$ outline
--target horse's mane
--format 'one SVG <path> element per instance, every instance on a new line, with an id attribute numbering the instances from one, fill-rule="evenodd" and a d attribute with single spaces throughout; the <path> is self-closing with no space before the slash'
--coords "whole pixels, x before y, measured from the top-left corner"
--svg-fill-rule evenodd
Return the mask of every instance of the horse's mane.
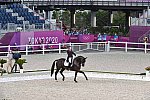
<path id="1" fill-rule="evenodd" d="M 75 58 L 85 58 L 82 56 L 78 56 Z"/>
<path id="2" fill-rule="evenodd" d="M 74 58 L 73 63 L 73 64 L 77 63 L 75 64 L 80 63 L 81 63 L 81 60 L 85 57 L 82 56 L 78 56 Z"/>
<path id="3" fill-rule="evenodd" d="M 77 56 L 80 57 L 84 57 L 82 56 Z"/>

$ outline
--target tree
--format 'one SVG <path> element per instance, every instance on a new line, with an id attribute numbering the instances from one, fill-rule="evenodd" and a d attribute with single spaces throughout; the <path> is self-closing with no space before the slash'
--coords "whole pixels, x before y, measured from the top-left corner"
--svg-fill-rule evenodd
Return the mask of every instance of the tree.
<path id="1" fill-rule="evenodd" d="M 110 34 L 116 33 L 123 33 L 124 36 L 125 35 L 126 35 L 128 31 L 129 30 L 125 30 L 125 20 L 126 22 L 125 17 L 125 13 L 124 13 L 121 11 L 113 12 L 113 23 L 110 25 L 110 22 L 109 11 L 107 11 L 101 10 L 97 11 L 96 16 L 96 23 L 97 27 L 91 27 L 91 12 L 86 11 L 82 11 L 78 10 L 77 12 L 76 10 L 76 23 L 75 23 L 77 28 L 83 28 L 85 27 L 89 29 L 88 31 L 92 33 L 112 33 Z M 70 11 L 68 10 L 66 10 L 61 13 L 60 11 L 55 11 L 53 14 L 53 18 L 57 19 L 62 20 L 63 24 L 67 25 L 65 26 L 70 26 Z M 111 25 L 114 26 L 119 26 L 119 29 L 113 29 L 112 30 Z M 107 28 L 105 28 L 103 27 L 105 26 L 111 26 Z M 122 35 L 122 34 L 119 34 L 121 35 Z"/>
<path id="2" fill-rule="evenodd" d="M 108 11 L 100 10 L 99 11 L 98 10 L 96 14 L 97 22 L 97 26 L 101 27 L 105 26 L 109 26 L 109 19 L 108 15 L 109 15 Z"/>
<path id="3" fill-rule="evenodd" d="M 90 25 L 89 14 L 87 11 L 78 11 L 76 14 L 76 26 L 79 28 L 88 27 Z"/>
<path id="4" fill-rule="evenodd" d="M 117 26 L 121 26 L 119 27 L 124 28 L 125 22 L 126 21 L 125 18 L 125 13 L 124 13 L 120 11 L 119 11 L 115 13 L 114 12 L 113 25 Z"/>
<path id="5" fill-rule="evenodd" d="M 58 19 L 59 17 L 59 13 L 57 11 L 53 11 L 52 18 L 53 19 Z"/>
<path id="6" fill-rule="evenodd" d="M 63 23 L 67 26 L 70 26 L 70 14 L 69 10 L 65 10 L 67 11 L 63 11 L 62 14 L 62 19 L 61 19 Z"/>

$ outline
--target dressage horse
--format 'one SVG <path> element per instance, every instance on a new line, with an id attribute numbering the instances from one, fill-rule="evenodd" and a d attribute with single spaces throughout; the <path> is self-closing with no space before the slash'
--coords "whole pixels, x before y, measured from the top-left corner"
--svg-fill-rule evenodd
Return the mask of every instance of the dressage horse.
<path id="1" fill-rule="evenodd" d="M 78 72 L 83 74 L 85 77 L 87 81 L 88 79 L 84 72 L 82 71 L 80 71 L 82 65 L 84 67 L 86 60 L 87 56 L 85 59 L 83 56 L 79 56 L 75 58 L 74 57 L 73 63 L 71 67 L 65 66 L 64 63 L 66 59 L 65 58 L 61 58 L 54 61 L 51 68 L 51 76 L 52 76 L 54 72 L 55 63 L 56 61 L 56 69 L 55 76 L 55 80 L 57 80 L 57 74 L 59 71 L 60 69 L 60 74 L 62 75 L 63 79 L 62 79 L 64 82 L 65 76 L 63 75 L 63 71 L 66 69 L 71 71 L 75 71 L 75 74 L 74 81 L 77 82 L 76 80 L 77 74 Z"/>

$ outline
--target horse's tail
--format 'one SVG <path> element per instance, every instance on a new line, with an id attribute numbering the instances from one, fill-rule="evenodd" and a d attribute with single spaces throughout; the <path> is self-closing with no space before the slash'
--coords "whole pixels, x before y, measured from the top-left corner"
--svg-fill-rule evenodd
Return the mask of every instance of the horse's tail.
<path id="1" fill-rule="evenodd" d="M 51 70 L 51 76 L 52 76 L 54 72 L 55 62 L 58 60 L 55 60 L 52 65 Z"/>

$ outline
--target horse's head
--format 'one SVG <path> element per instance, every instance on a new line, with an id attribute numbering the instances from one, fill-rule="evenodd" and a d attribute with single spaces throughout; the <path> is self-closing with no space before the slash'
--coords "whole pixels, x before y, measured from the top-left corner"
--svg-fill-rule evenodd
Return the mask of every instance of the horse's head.
<path id="1" fill-rule="evenodd" d="M 73 61 L 73 64 L 77 66 L 78 67 L 84 66 L 82 67 L 84 67 L 86 60 L 87 56 L 86 58 L 82 56 L 80 56 L 76 57 Z"/>
<path id="2" fill-rule="evenodd" d="M 84 67 L 87 57 L 83 58 L 85 57 L 81 56 L 81 66 L 83 66 Z"/>

